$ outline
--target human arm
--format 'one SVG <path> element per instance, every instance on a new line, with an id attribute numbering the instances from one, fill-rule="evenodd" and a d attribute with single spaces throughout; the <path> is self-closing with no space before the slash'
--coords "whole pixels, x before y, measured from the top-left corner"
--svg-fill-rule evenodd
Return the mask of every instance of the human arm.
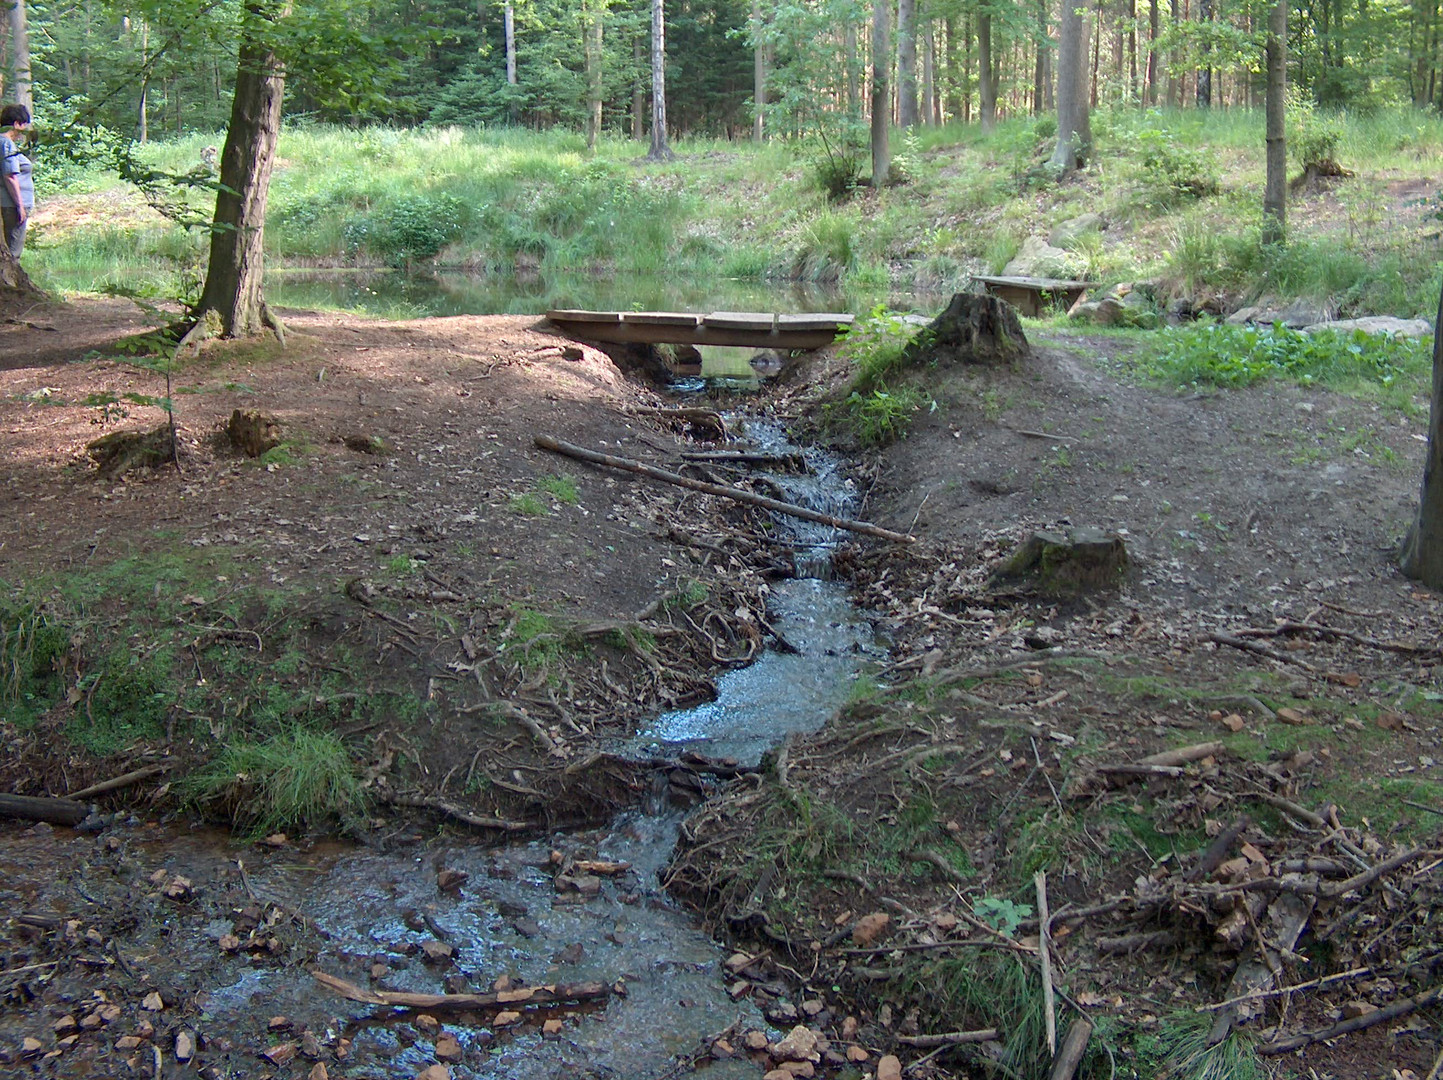
<path id="1" fill-rule="evenodd" d="M 6 172 L 3 176 L 3 183 L 13 202 L 19 223 L 26 222 L 28 215 L 28 210 L 23 204 L 18 174 Z"/>

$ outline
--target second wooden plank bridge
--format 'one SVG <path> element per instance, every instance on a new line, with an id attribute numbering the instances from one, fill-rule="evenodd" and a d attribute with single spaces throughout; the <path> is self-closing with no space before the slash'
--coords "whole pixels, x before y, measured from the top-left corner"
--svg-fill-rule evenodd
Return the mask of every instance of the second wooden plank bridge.
<path id="1" fill-rule="evenodd" d="M 594 341 L 645 344 L 659 343 L 755 347 L 780 350 L 821 348 L 831 343 L 851 326 L 854 316 L 840 313 L 788 314 L 736 312 L 687 313 L 673 312 L 632 312 L 561 309 L 547 311 L 547 318 L 569 336 Z"/>

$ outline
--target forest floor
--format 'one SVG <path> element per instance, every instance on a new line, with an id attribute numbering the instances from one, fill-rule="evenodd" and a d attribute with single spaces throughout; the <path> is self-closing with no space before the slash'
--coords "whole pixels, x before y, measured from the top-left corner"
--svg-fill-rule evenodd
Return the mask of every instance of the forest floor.
<path id="1" fill-rule="evenodd" d="M 866 517 L 918 541 L 844 545 L 836 564 L 892 649 L 831 723 L 725 785 L 726 761 L 630 761 L 614 744 L 659 711 L 708 700 L 719 676 L 774 643 L 765 597 L 790 567 L 760 510 L 554 459 L 532 443 L 539 433 L 675 469 L 697 426 L 663 412 L 677 403 L 522 317 L 385 321 L 289 312 L 290 344 L 221 344 L 174 376 L 180 464 L 100 480 L 85 445 L 113 428 L 153 427 L 165 386 L 123 344 L 146 323 L 128 302 L 90 301 L 15 311 L 0 335 L 0 568 L 7 624 L 30 628 L 23 658 L 7 636 L 3 788 L 54 797 L 141 767 L 156 770 L 102 803 L 82 830 L 5 825 L 0 895 L 12 915 L 0 943 L 0 1055 L 33 1076 L 159 1075 L 180 1060 L 210 1076 L 416 1076 L 420 1058 L 471 1077 L 523 1035 L 542 1037 L 540 1017 L 409 1018 L 396 1062 L 350 1052 L 365 1022 L 315 994 L 289 1014 L 245 981 L 264 969 L 314 964 L 371 988 L 489 988 L 516 965 L 449 966 L 439 922 L 483 899 L 472 882 L 447 883 L 427 821 L 463 822 L 485 841 L 557 837 L 556 890 L 634 904 L 647 883 L 588 872 L 559 828 L 595 825 L 644 800 L 659 769 L 673 797 L 696 803 L 665 884 L 742 953 L 701 969 L 774 1029 L 770 1051 L 719 1015 L 700 1054 L 715 1069 L 787 1057 L 775 1040 L 800 1020 L 825 1040 L 794 1051 L 827 1075 L 887 1075 L 895 1054 L 911 1076 L 1046 1075 L 1039 958 L 1048 956 L 1064 1020 L 1085 1013 L 1097 1027 L 1081 1076 L 1203 1075 L 1179 1066 L 1212 1018 L 1193 1009 L 1236 996 L 1257 940 L 1278 986 L 1347 972 L 1323 989 L 1269 998 L 1213 1056 L 1266 1046 L 1354 1015 L 1386 1022 L 1267 1059 L 1295 1076 L 1424 1078 L 1439 1051 L 1437 1007 L 1410 999 L 1438 985 L 1443 599 L 1400 577 L 1390 554 L 1416 499 L 1426 415 L 1279 384 L 1178 397 L 1126 379 L 1127 338 L 1051 334 L 1015 369 L 924 369 L 914 376 L 935 402 L 901 443 L 851 458 Z M 430 874 L 431 902 L 395 895 L 379 920 L 405 918 L 426 961 L 392 984 L 389 959 L 337 949 L 316 910 L 258 885 L 333 856 L 337 825 Z M 1117 590 L 1061 601 L 990 574 L 1029 532 L 1073 524 L 1122 535 L 1132 566 Z M 302 836 L 276 836 L 252 749 L 278 740 L 300 755 L 317 733 L 340 738 L 357 787 Z M 816 438 L 845 377 L 835 356 L 794 365 L 764 394 L 708 405 L 775 416 Z M 180 810 L 271 838 L 203 853 L 163 821 Z M 234 409 L 259 410 L 280 422 L 282 445 L 248 460 L 224 436 Z M 1205 745 L 1182 765 L 1136 768 L 1149 754 Z M 603 1075 L 580 1046 L 552 1075 Z M 1050 950 L 1039 945 L 1037 872 L 1045 872 Z M 995 1025 L 997 1034 L 968 1043 L 932 1036 Z M 196 783 L 218 761 L 231 776 Z"/>

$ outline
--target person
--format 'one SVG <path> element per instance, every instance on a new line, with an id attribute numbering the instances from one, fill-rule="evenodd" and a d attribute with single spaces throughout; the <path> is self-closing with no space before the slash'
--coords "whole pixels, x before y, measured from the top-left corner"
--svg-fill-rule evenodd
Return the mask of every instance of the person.
<path id="1" fill-rule="evenodd" d="M 31 124 L 31 115 L 27 107 L 21 104 L 9 104 L 0 109 L 0 165 L 0 217 L 3 221 L 5 242 L 15 259 L 19 259 L 23 249 L 29 219 L 34 203 L 34 192 L 31 161 L 19 148 L 17 144 Z"/>

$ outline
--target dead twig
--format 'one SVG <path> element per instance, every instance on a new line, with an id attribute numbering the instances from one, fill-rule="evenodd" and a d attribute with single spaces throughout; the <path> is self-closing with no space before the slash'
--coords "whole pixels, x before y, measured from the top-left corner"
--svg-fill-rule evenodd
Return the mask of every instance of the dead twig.
<path id="1" fill-rule="evenodd" d="M 948 1047 L 973 1043 L 996 1041 L 999 1037 L 999 1032 L 995 1027 L 970 1031 L 957 1031 L 933 1034 L 911 1035 L 900 1034 L 896 1036 L 897 1040 L 906 1045 L 921 1049 Z"/>
<path id="2" fill-rule="evenodd" d="M 1220 632 L 1215 632 L 1208 635 L 1207 640 L 1265 657 L 1279 663 L 1295 665 L 1310 673 L 1317 673 L 1317 668 L 1305 661 L 1287 655 L 1248 639 Z"/>
<path id="3" fill-rule="evenodd" d="M 368 990 L 319 970 L 312 969 L 312 977 L 323 986 L 346 999 L 368 1004 L 403 1008 L 446 1009 L 501 1008 L 539 1004 L 552 1005 L 595 1000 L 607 997 L 611 992 L 611 987 L 601 981 L 572 984 L 551 984 L 483 994 L 466 993 L 452 994 L 432 994 Z"/>
<path id="4" fill-rule="evenodd" d="M 1037 871 L 1034 878 L 1039 914 L 1039 948 L 1038 952 L 1043 990 L 1044 1018 L 1049 1053 L 1055 1056 L 1057 1049 L 1056 1014 L 1055 994 L 1051 968 L 1051 955 L 1050 920 L 1045 871 Z"/>
<path id="5" fill-rule="evenodd" d="M 1257 1045 L 1256 1052 L 1264 1056 L 1274 1056 L 1294 1051 L 1321 1041 L 1329 1040 L 1405 1016 L 1443 999 L 1443 985 L 1431 989 L 1361 1016 L 1349 1018 L 1324 1029 L 1320 1029 L 1283 1039 L 1278 1039 Z"/>
<path id="6" fill-rule="evenodd" d="M 1373 973 L 1374 969 L 1369 966 L 1356 968 L 1285 987 L 1252 991 L 1246 994 L 1220 1002 L 1197 1006 L 1194 1011 L 1201 1013 L 1219 1011 L 1238 1004 L 1284 996 L 1299 992 L 1365 976 Z"/>

